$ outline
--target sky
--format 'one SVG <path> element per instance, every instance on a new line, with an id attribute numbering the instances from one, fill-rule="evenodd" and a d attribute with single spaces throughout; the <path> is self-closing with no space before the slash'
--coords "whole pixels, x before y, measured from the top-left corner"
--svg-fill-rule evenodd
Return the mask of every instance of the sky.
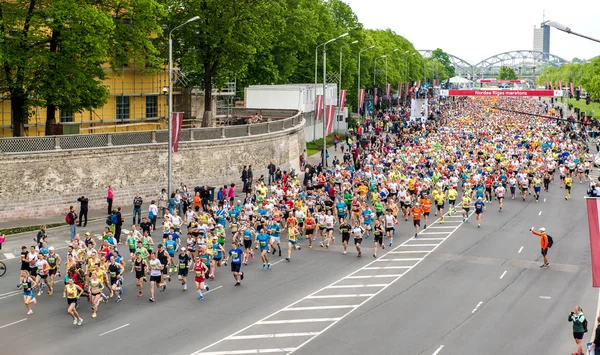
<path id="1" fill-rule="evenodd" d="M 390 29 L 412 42 L 416 50 L 440 48 L 446 52 L 473 64 L 497 54 L 514 50 L 533 50 L 533 28 L 541 23 L 545 12 L 545 19 L 561 23 L 571 28 L 571 30 L 600 40 L 600 0 L 578 0 L 574 1 L 554 0 L 506 0 L 495 2 L 476 0 L 419 0 L 415 1 L 393 0 L 342 0 L 350 5 L 364 27 L 371 29 Z M 600 55 L 600 43 L 595 42 L 550 28 L 550 53 L 570 61 L 575 57 L 587 59 Z"/>

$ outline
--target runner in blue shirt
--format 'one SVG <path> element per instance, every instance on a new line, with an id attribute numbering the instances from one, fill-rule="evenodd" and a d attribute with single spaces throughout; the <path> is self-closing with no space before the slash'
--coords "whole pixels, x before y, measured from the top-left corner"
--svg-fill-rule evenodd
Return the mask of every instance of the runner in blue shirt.
<path id="1" fill-rule="evenodd" d="M 482 197 L 477 197 L 477 201 L 474 204 L 476 216 L 476 218 L 478 222 L 478 228 L 480 228 L 483 211 L 485 207 L 485 204 Z"/>
<path id="2" fill-rule="evenodd" d="M 371 231 L 371 227 L 373 216 L 373 211 L 364 203 L 363 205 L 362 216 L 364 227 L 366 232 L 365 234 L 365 238 L 369 238 L 369 232 Z"/>
<path id="3" fill-rule="evenodd" d="M 235 240 L 232 243 L 232 248 L 228 252 L 228 261 L 231 260 L 231 269 L 233 276 L 236 281 L 235 286 L 239 286 L 241 281 L 244 277 L 244 273 L 240 271 L 241 269 L 243 250 L 237 247 Z"/>
<path id="4" fill-rule="evenodd" d="M 256 238 L 256 241 L 260 248 L 261 256 L 261 258 L 263 262 L 263 269 L 267 268 L 269 269 L 271 268 L 271 264 L 269 263 L 268 256 L 269 247 L 271 246 L 270 240 L 270 236 L 266 233 L 264 231 L 262 228 Z"/>
<path id="5" fill-rule="evenodd" d="M 338 219 L 345 218 L 346 215 L 347 205 L 341 197 L 340 197 L 337 202 L 335 206 L 337 211 Z"/>
<path id="6" fill-rule="evenodd" d="M 275 221 L 274 221 L 270 228 L 271 228 L 271 234 L 270 239 L 271 237 L 272 254 L 274 255 L 276 252 L 275 246 L 276 244 L 279 251 L 279 256 L 281 256 L 281 243 L 280 239 L 281 227 L 279 223 Z"/>

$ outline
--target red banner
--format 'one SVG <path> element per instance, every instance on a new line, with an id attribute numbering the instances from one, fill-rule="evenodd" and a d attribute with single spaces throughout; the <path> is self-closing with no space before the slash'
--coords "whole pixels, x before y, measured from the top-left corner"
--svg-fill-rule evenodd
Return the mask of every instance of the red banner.
<path id="1" fill-rule="evenodd" d="M 344 110 L 346 98 L 346 90 L 342 90 L 340 91 L 339 108 L 340 112 Z"/>
<path id="2" fill-rule="evenodd" d="M 389 99 L 391 96 L 391 84 L 387 84 L 386 91 L 386 97 Z"/>
<path id="3" fill-rule="evenodd" d="M 180 138 L 183 119 L 183 112 L 173 112 L 172 115 L 172 123 L 171 121 L 172 127 L 171 133 L 172 143 L 172 147 L 171 145 L 172 152 L 177 152 L 178 150 L 178 143 Z"/>
<path id="4" fill-rule="evenodd" d="M 374 106 L 376 106 L 378 102 L 377 88 L 374 88 Z"/>
<path id="5" fill-rule="evenodd" d="M 515 97 L 542 96 L 562 96 L 562 90 L 440 90 L 440 96 L 479 96 L 483 97 L 492 96 Z"/>
<path id="6" fill-rule="evenodd" d="M 365 89 L 360 89 L 359 98 L 359 108 L 363 108 L 365 95 Z"/>
<path id="7" fill-rule="evenodd" d="M 598 198 L 586 198 L 588 217 L 588 221 L 590 240 L 590 249 L 592 269 L 592 281 L 593 287 L 600 287 L 600 217 L 599 215 L 600 211 Z"/>
<path id="8" fill-rule="evenodd" d="M 402 97 L 402 83 L 399 83 L 398 86 L 398 98 Z"/>
<path id="9" fill-rule="evenodd" d="M 326 125 L 327 135 L 331 134 L 332 132 L 333 123 L 335 114 L 335 106 L 333 105 L 327 105 L 326 110 Z"/>
<path id="10" fill-rule="evenodd" d="M 316 106 L 316 111 L 315 109 L 316 115 L 316 120 L 322 120 L 323 106 L 323 96 L 321 95 L 317 95 Z"/>

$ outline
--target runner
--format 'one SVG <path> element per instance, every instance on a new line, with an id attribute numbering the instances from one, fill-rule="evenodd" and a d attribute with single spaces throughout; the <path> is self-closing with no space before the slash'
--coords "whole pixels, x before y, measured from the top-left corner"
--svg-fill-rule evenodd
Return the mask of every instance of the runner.
<path id="1" fill-rule="evenodd" d="M 339 230 L 340 234 L 341 232 L 342 238 L 343 254 L 346 255 L 347 253 L 347 247 L 350 237 L 350 231 L 352 227 L 351 226 L 344 218 L 340 218 Z"/>
<path id="2" fill-rule="evenodd" d="M 29 315 L 33 314 L 33 311 L 31 307 L 32 302 L 35 306 L 37 303 L 34 292 L 34 290 L 37 285 L 35 278 L 31 277 L 28 270 L 21 270 L 19 282 L 17 288 L 23 290 L 23 295 L 24 303 L 28 311 L 26 314 Z"/>
<path id="3" fill-rule="evenodd" d="M 388 209 L 386 215 L 384 216 L 385 220 L 385 228 L 387 235 L 388 240 L 389 238 L 389 246 L 390 248 L 393 244 L 393 234 L 395 230 L 394 226 L 398 223 L 396 219 L 392 214 L 392 210 Z"/>
<path id="4" fill-rule="evenodd" d="M 194 265 L 193 264 L 195 275 L 195 279 L 196 289 L 199 295 L 198 300 L 203 300 L 203 295 L 202 291 L 204 290 L 207 292 L 209 291 L 209 287 L 205 281 L 205 275 L 208 270 L 207 269 L 205 263 L 201 259 L 201 257 L 196 257 Z"/>
<path id="5" fill-rule="evenodd" d="M 478 228 L 480 228 L 481 227 L 482 215 L 485 208 L 485 204 L 482 197 L 478 197 L 476 202 L 474 204 L 476 219 L 478 223 Z"/>
<path id="6" fill-rule="evenodd" d="M 148 265 L 145 259 L 142 257 L 141 252 L 137 251 L 134 259 L 130 273 L 131 272 L 132 274 L 135 270 L 136 285 L 138 288 L 138 297 L 142 297 L 143 293 L 143 282 L 146 282 L 146 274 L 148 269 Z M 141 249 L 144 250 L 146 249 Z"/>
<path id="7" fill-rule="evenodd" d="M 413 220 L 413 224 L 415 228 L 415 233 L 414 237 L 417 238 L 418 236 L 421 218 L 423 211 L 419 206 L 419 205 L 415 203 L 412 207 L 410 211 Z"/>
<path id="8" fill-rule="evenodd" d="M 374 228 L 374 232 L 373 253 L 373 257 L 376 258 L 377 256 L 377 248 L 378 244 L 383 249 L 385 249 L 383 238 L 384 238 L 384 228 L 379 219 L 378 218 L 375 222 Z"/>
<path id="9" fill-rule="evenodd" d="M 288 225 L 288 248 L 286 260 L 288 262 L 292 261 L 291 260 L 292 249 L 297 250 L 301 250 L 301 246 L 297 243 L 297 238 L 299 234 L 298 230 L 296 226 L 293 226 L 289 227 Z"/>
<path id="10" fill-rule="evenodd" d="M 361 257 L 362 256 L 361 249 L 361 245 L 364 233 L 363 229 L 360 225 L 360 221 L 355 221 L 351 233 L 354 239 L 354 243 L 357 251 L 357 257 Z"/>
<path id="11" fill-rule="evenodd" d="M 270 269 L 271 265 L 268 259 L 269 248 L 272 248 L 271 240 L 268 234 L 263 230 L 265 229 L 260 229 L 259 233 L 256 238 L 256 242 L 260 249 L 261 255 L 261 259 L 263 263 L 262 269 Z"/>
<path id="12" fill-rule="evenodd" d="M 83 323 L 83 319 L 81 318 L 76 309 L 76 303 L 83 290 L 80 286 L 75 284 L 73 278 L 68 278 L 63 294 L 63 298 L 67 298 L 67 305 L 68 303 L 67 313 L 73 317 L 73 324 L 79 326 Z"/>
<path id="13" fill-rule="evenodd" d="M 426 229 L 427 227 L 428 222 L 428 218 L 430 214 L 432 202 L 426 194 L 422 194 L 421 200 L 419 202 L 420 206 L 423 211 L 424 220 L 424 224 L 423 229 Z"/>
<path id="14" fill-rule="evenodd" d="M 472 202 L 471 197 L 467 194 L 463 194 L 462 201 L 463 213 L 462 211 L 463 220 L 464 224 L 469 222 L 468 217 L 469 219 L 470 210 L 470 206 Z"/>
<path id="15" fill-rule="evenodd" d="M 239 286 L 244 277 L 244 273 L 241 270 L 242 260 L 243 256 L 243 251 L 238 247 L 236 242 L 234 241 L 231 248 L 228 252 L 228 260 L 230 260 L 232 274 L 236 282 L 234 286 Z"/>
<path id="16" fill-rule="evenodd" d="M 155 286 L 162 289 L 163 292 L 166 288 L 166 285 L 163 280 L 162 277 L 163 272 L 162 271 L 165 267 L 157 257 L 157 252 L 152 252 L 150 256 L 149 268 L 150 270 L 150 299 L 149 297 L 150 302 L 155 302 L 154 291 Z"/>

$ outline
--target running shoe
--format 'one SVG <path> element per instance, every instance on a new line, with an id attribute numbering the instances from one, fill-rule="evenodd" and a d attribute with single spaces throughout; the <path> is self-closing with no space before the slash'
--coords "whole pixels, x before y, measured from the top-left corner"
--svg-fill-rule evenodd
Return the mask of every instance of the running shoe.
<path id="1" fill-rule="evenodd" d="M 83 321 L 83 319 L 81 318 L 79 318 L 77 325 L 80 326 L 82 325 Z"/>
<path id="2" fill-rule="evenodd" d="M 202 295 L 200 296 L 199 296 L 197 300 L 203 300 L 204 297 Z"/>
<path id="3" fill-rule="evenodd" d="M 119 303 L 122 299 L 120 296 L 114 301 L 117 303 Z"/>
<path id="4" fill-rule="evenodd" d="M 240 282 L 238 280 L 235 284 L 235 286 L 240 286 Z"/>
<path id="5" fill-rule="evenodd" d="M 96 316 L 98 315 L 94 312 L 91 317 L 94 318 L 98 317 Z"/>
<path id="6" fill-rule="evenodd" d="M 74 319 L 73 321 L 73 325 L 77 325 L 78 321 L 78 319 Z"/>
<path id="7" fill-rule="evenodd" d="M 152 296 L 152 298 L 149 298 L 150 303 L 151 302 L 155 302 L 155 300 Z"/>
<path id="8" fill-rule="evenodd" d="M 186 291 L 187 291 L 187 285 L 188 284 L 184 285 L 183 290 Z"/>
<path id="9" fill-rule="evenodd" d="M 287 257 L 284 259 L 288 262 L 290 262 L 290 258 L 288 257 Z"/>
<path id="10" fill-rule="evenodd" d="M 262 268 L 263 270 L 266 269 L 266 264 L 263 264 Z"/>
<path id="11" fill-rule="evenodd" d="M 35 297 L 32 299 L 34 305 L 37 305 L 37 301 Z"/>
<path id="12" fill-rule="evenodd" d="M 271 264 L 269 264 L 271 263 L 267 264 L 267 269 L 271 269 Z"/>
<path id="13" fill-rule="evenodd" d="M 29 315 L 33 314 L 33 311 L 31 310 L 30 309 L 27 313 L 27 315 Z"/>
<path id="14" fill-rule="evenodd" d="M 243 280 L 244 278 L 244 273 L 242 273 L 244 272 L 240 273 L 240 279 Z"/>

